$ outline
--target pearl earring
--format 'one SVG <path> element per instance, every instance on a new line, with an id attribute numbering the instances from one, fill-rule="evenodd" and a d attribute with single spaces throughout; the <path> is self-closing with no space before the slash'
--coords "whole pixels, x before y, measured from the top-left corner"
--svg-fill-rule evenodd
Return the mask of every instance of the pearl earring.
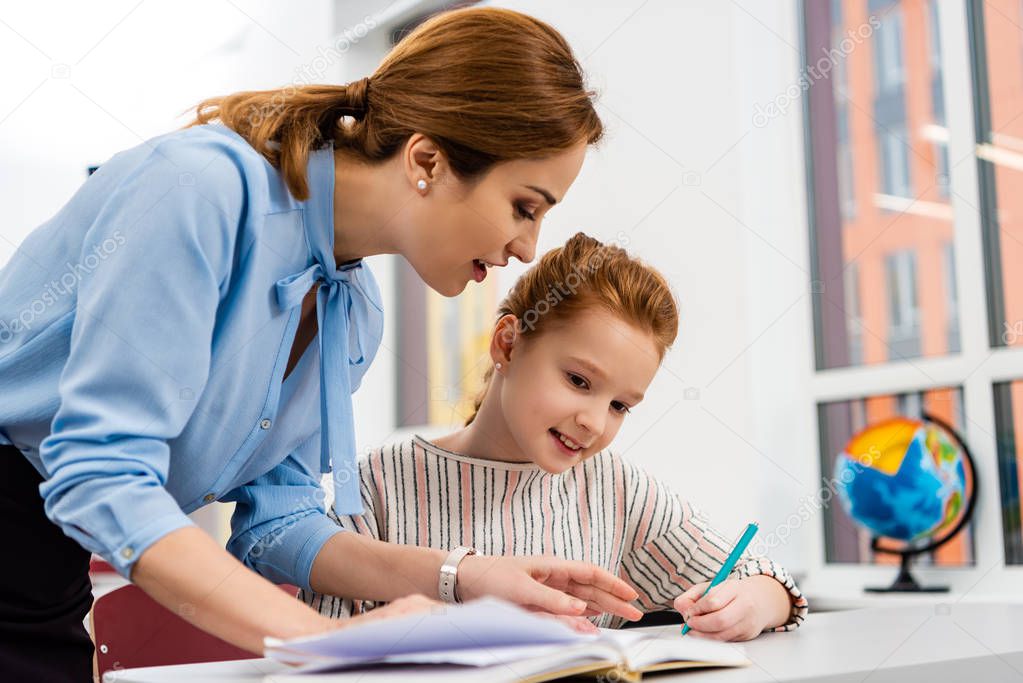
<path id="1" fill-rule="evenodd" d="M 500 362 L 496 362 L 495 364 L 495 368 L 499 371 L 502 367 L 502 363 Z"/>
<path id="2" fill-rule="evenodd" d="M 419 179 L 417 182 L 417 187 L 420 191 L 424 191 L 426 190 L 428 186 L 427 182 L 423 179 Z"/>

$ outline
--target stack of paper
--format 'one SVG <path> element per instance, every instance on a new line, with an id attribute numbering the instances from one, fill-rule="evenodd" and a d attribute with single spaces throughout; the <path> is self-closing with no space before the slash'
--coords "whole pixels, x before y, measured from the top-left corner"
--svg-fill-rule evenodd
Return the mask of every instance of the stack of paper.
<path id="1" fill-rule="evenodd" d="M 614 670 L 625 680 L 637 680 L 644 671 L 717 666 L 743 666 L 749 663 L 740 646 L 680 636 L 677 629 L 667 629 L 660 635 L 645 632 L 602 630 L 599 635 L 580 634 L 556 620 L 534 614 L 497 599 L 488 598 L 461 605 L 443 606 L 429 612 L 392 619 L 384 619 L 311 637 L 287 640 L 266 639 L 268 657 L 300 665 L 295 674 L 342 670 L 373 679 L 442 678 L 446 680 L 475 677 L 493 683 L 517 681 L 540 682 L 578 674 L 607 674 Z M 345 680 L 335 674 L 330 680 Z"/>

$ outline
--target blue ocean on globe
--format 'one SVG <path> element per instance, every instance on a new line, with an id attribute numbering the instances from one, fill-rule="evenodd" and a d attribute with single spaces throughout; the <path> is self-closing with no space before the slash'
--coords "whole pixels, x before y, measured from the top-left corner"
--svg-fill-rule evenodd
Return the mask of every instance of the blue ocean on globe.
<path id="1" fill-rule="evenodd" d="M 903 418 L 894 418 L 865 429 L 854 437 L 836 459 L 834 475 L 840 500 L 849 517 L 875 535 L 910 542 L 933 537 L 953 524 L 963 507 L 966 488 L 966 476 L 961 452 L 938 425 Z"/>

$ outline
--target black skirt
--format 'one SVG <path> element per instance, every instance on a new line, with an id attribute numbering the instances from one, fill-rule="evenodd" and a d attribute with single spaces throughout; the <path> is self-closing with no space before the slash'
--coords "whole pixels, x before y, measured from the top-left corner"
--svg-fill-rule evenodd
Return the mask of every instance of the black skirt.
<path id="1" fill-rule="evenodd" d="M 89 575 L 90 553 L 66 535 L 46 517 L 39 489 L 42 477 L 18 449 L 0 445 L 0 541 L 4 547 L 0 561 L 0 681 L 35 681 L 81 683 L 93 680 L 93 644 L 83 623 L 93 602 Z"/>

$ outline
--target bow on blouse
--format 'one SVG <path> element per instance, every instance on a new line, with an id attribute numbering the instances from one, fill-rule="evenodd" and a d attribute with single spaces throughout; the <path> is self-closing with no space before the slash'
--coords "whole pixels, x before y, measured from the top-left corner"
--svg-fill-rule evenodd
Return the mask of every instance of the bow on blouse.
<path id="1" fill-rule="evenodd" d="M 336 268 L 333 252 L 333 201 L 319 201 L 306 218 L 306 231 L 315 261 L 310 267 L 276 282 L 277 305 L 286 310 L 298 306 L 313 286 L 317 284 L 316 301 L 320 363 L 321 473 L 330 472 L 332 461 L 336 513 L 360 515 L 363 511 L 357 466 L 350 366 L 358 366 L 371 361 L 382 336 L 383 314 L 370 292 L 376 287 L 361 260 Z M 333 162 L 329 166 L 329 185 L 326 176 L 326 164 L 316 164 L 312 158 L 309 168 L 311 188 L 325 188 L 328 197 L 332 197 L 333 179 Z M 351 324 L 352 320 L 360 321 L 358 325 Z"/>

